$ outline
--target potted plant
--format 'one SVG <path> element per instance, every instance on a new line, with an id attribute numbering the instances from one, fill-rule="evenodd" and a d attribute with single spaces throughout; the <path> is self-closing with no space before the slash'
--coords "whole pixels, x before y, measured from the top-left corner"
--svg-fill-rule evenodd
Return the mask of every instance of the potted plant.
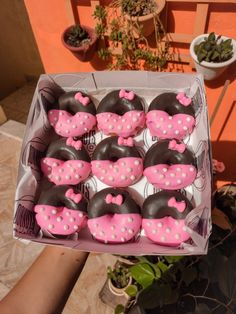
<path id="1" fill-rule="evenodd" d="M 118 262 L 117 262 L 114 267 L 113 269 L 109 266 L 107 270 L 108 284 L 110 291 L 116 295 L 124 295 L 127 288 L 131 283 L 132 282 L 132 278 L 128 268 L 120 263 Z"/>
<path id="2" fill-rule="evenodd" d="M 120 0 L 120 2 L 121 8 L 123 12 L 128 20 L 132 20 L 135 23 L 140 27 L 143 34 L 146 37 L 153 33 L 155 29 L 158 25 L 158 21 L 157 17 L 165 7 L 165 0 L 145 0 L 147 1 L 139 0 L 134 1 L 130 0 Z"/>
<path id="3" fill-rule="evenodd" d="M 226 68 L 236 60 L 236 44 L 235 40 L 224 36 L 217 35 L 213 32 L 212 33 L 200 35 L 194 39 L 191 43 L 190 48 L 190 54 L 194 61 L 197 72 L 203 74 L 205 80 L 212 80 L 216 78 L 222 74 Z"/>
<path id="4" fill-rule="evenodd" d="M 90 61 L 93 57 L 94 53 L 96 49 L 97 37 L 94 30 L 91 28 L 87 26 L 83 26 L 78 24 L 66 28 L 61 37 L 63 45 L 75 55 L 79 60 L 83 62 Z"/>

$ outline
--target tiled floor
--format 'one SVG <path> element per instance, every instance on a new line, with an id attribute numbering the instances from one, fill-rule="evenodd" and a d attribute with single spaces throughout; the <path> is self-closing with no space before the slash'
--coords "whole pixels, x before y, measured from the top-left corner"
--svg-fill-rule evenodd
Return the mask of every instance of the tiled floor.
<path id="1" fill-rule="evenodd" d="M 0 186 L 0 299 L 11 289 L 22 275 L 28 268 L 43 248 L 43 245 L 32 243 L 24 243 L 17 240 L 13 239 L 12 234 L 13 209 L 15 192 L 18 162 L 21 145 L 21 140 L 24 130 L 24 125 L 9 120 L 5 125 L 0 126 L 0 171 L 1 175 Z M 109 314 L 114 313 L 112 309 L 101 302 L 98 295 L 106 279 L 106 269 L 108 265 L 114 265 L 116 258 L 108 254 L 90 254 L 84 269 L 72 292 L 72 293 L 64 309 L 63 314 Z M 25 123 L 27 118 L 27 114 L 35 86 L 35 84 L 30 84 L 19 90 L 2 101 L 0 103 L 3 107 L 8 119 L 13 119 Z"/>

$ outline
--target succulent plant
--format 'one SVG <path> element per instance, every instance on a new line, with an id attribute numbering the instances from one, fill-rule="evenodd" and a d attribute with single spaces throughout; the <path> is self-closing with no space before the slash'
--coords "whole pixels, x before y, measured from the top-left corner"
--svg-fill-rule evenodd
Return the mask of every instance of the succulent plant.
<path id="1" fill-rule="evenodd" d="M 223 62 L 228 60 L 232 57 L 233 53 L 233 48 L 232 41 L 231 39 L 227 39 L 225 40 L 221 38 L 221 35 L 216 36 L 214 32 L 212 32 L 206 37 L 204 39 L 200 44 L 195 45 L 194 50 L 195 53 L 199 62 L 205 61 L 208 62 L 212 62 L 216 63 Z"/>
<path id="2" fill-rule="evenodd" d="M 154 11 L 156 4 L 154 0 L 145 0 L 147 1 L 139 0 L 134 1 L 132 0 L 122 0 L 121 3 L 121 5 L 123 12 L 131 16 L 143 16 L 151 13 Z"/>
<path id="3" fill-rule="evenodd" d="M 77 24 L 69 29 L 65 36 L 65 40 L 66 42 L 69 46 L 78 47 L 82 46 L 82 45 L 90 42 L 90 38 L 88 32 L 81 27 L 81 26 Z"/>
<path id="4" fill-rule="evenodd" d="M 116 287 L 121 289 L 127 286 L 129 282 L 131 274 L 130 276 L 130 274 L 128 268 L 127 268 L 122 265 L 118 263 L 114 266 L 116 267 L 113 269 L 109 266 L 107 270 L 107 274 L 108 278 L 112 281 L 112 284 Z"/>

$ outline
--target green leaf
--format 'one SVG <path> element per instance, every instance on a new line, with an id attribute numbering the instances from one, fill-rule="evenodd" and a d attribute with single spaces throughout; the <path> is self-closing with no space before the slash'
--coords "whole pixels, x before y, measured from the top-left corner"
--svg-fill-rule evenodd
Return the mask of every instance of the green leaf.
<path id="1" fill-rule="evenodd" d="M 207 37 L 208 41 L 214 42 L 216 40 L 215 33 L 213 32 L 211 32 L 208 37 L 208 39 Z"/>
<path id="2" fill-rule="evenodd" d="M 181 260 L 182 258 L 183 260 L 183 256 L 164 256 L 165 260 L 170 264 L 176 263 L 177 262 Z"/>
<path id="3" fill-rule="evenodd" d="M 130 269 L 129 269 L 132 276 L 143 288 L 150 286 L 155 278 L 155 274 L 153 268 L 147 263 L 141 263 L 130 267 Z"/>
<path id="4" fill-rule="evenodd" d="M 187 286 L 197 278 L 197 270 L 194 268 L 188 268 L 184 269 L 184 270 L 182 274 L 182 279 L 183 281 Z"/>
<path id="5" fill-rule="evenodd" d="M 115 309 L 115 314 L 119 314 L 124 313 L 125 308 L 124 305 L 120 304 L 118 304 Z"/>
<path id="6" fill-rule="evenodd" d="M 160 261 L 160 262 L 157 263 L 157 265 L 160 269 L 162 273 L 166 272 L 169 268 L 167 265 Z"/>
<path id="7" fill-rule="evenodd" d="M 138 291 L 138 289 L 136 285 L 129 285 L 125 290 L 126 293 L 131 297 L 135 297 Z"/>

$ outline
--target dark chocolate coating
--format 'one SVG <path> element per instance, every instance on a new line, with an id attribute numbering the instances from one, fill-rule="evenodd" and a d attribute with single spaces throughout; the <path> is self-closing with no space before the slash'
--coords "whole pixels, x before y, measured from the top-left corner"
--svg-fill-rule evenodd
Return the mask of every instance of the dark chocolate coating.
<path id="1" fill-rule="evenodd" d="M 59 109 L 64 110 L 72 114 L 76 114 L 78 112 L 85 112 L 89 113 L 93 115 L 96 115 L 96 108 L 89 95 L 86 94 L 81 91 L 72 91 L 70 92 L 64 93 L 64 94 L 60 96 L 58 100 L 59 108 Z M 90 98 L 90 102 L 85 106 L 77 100 L 74 97 L 76 93 L 80 92 L 84 98 L 86 96 Z"/>
<path id="2" fill-rule="evenodd" d="M 46 153 L 46 157 L 55 158 L 65 161 L 70 160 L 82 160 L 87 162 L 91 161 L 89 156 L 87 152 L 83 146 L 80 150 L 77 150 L 73 147 L 66 144 L 66 139 L 62 138 L 60 139 L 50 143 L 50 145 L 49 145 Z"/>
<path id="3" fill-rule="evenodd" d="M 135 146 L 132 147 L 123 145 L 118 145 L 118 137 L 116 136 L 111 136 L 101 141 L 96 147 L 92 157 L 92 160 L 109 160 L 114 162 L 121 158 L 128 157 L 134 157 L 141 158 L 140 154 Z"/>
<path id="4" fill-rule="evenodd" d="M 192 152 L 186 148 L 184 152 L 182 153 L 177 152 L 179 151 L 173 150 L 168 148 L 170 140 L 162 140 L 152 145 L 147 152 L 144 159 L 144 169 L 158 164 L 165 164 L 170 165 L 179 164 L 192 165 L 196 167 L 196 161 Z M 176 141 L 179 145 L 180 141 Z"/>
<path id="5" fill-rule="evenodd" d="M 159 95 L 155 98 L 152 101 L 149 106 L 148 111 L 148 112 L 152 110 L 159 110 L 167 112 L 170 116 L 181 113 L 184 114 L 190 115 L 194 117 L 195 117 L 195 115 L 194 110 L 192 105 L 186 106 L 182 105 L 176 98 L 177 94 L 169 92 L 170 93 L 164 93 Z"/>
<path id="6" fill-rule="evenodd" d="M 189 212 L 193 209 L 193 207 L 191 203 L 184 195 L 179 192 L 173 191 L 163 191 L 159 192 L 149 196 L 144 202 L 142 209 L 142 216 L 143 218 L 152 219 L 158 219 L 163 218 L 167 216 L 171 216 L 175 219 L 185 219 L 185 218 Z M 169 207 L 168 205 L 168 201 L 173 197 L 175 198 L 177 202 L 185 201 L 186 205 L 185 209 L 182 213 L 178 211 L 175 207 Z"/>
<path id="7" fill-rule="evenodd" d="M 97 109 L 97 114 L 105 112 L 109 112 L 119 114 L 117 115 L 122 115 L 129 111 L 134 110 L 142 111 L 144 110 L 142 102 L 140 97 L 135 94 L 135 96 L 133 100 L 128 100 L 124 98 L 120 98 L 119 95 L 120 90 L 116 90 L 109 93 L 101 100 Z"/>
<path id="8" fill-rule="evenodd" d="M 63 206 L 73 210 L 79 210 L 85 212 L 87 212 L 87 207 L 88 203 L 86 199 L 85 199 L 83 195 L 81 200 L 78 204 L 69 198 L 66 197 L 65 194 L 68 189 L 72 188 L 76 194 L 81 192 L 77 191 L 76 193 L 72 186 L 65 185 L 60 185 L 62 186 L 53 186 L 51 187 L 47 190 L 43 190 L 40 195 L 38 202 L 38 204 L 43 205 L 49 205 L 57 207 L 59 207 Z"/>
<path id="9" fill-rule="evenodd" d="M 93 196 L 89 203 L 88 208 L 88 217 L 90 218 L 94 218 L 109 214 L 125 214 L 136 213 L 140 214 L 141 209 L 140 208 L 138 204 L 132 199 L 128 192 L 122 189 L 111 188 L 107 188 L 100 191 Z M 107 204 L 105 200 L 107 194 L 112 194 L 113 197 L 118 196 L 116 195 L 121 194 L 123 198 L 123 203 L 120 205 L 109 203 L 111 204 Z"/>

